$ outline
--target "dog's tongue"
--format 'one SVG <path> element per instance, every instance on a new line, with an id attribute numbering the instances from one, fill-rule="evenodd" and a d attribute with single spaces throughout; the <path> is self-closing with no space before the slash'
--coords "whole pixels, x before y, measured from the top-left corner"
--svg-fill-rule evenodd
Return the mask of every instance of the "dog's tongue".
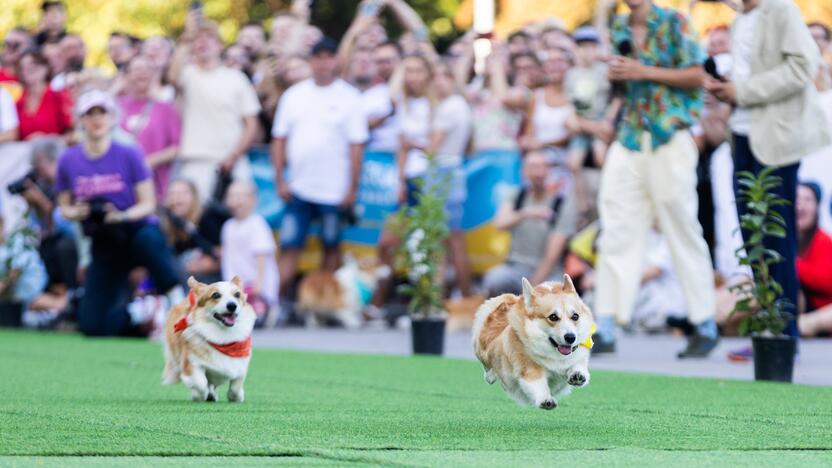
<path id="1" fill-rule="evenodd" d="M 572 348 L 573 347 L 569 346 L 560 345 L 557 347 L 559 352 L 564 355 L 570 355 L 572 352 Z"/>
<path id="2" fill-rule="evenodd" d="M 232 314 L 233 315 L 222 315 L 222 320 L 224 324 L 230 327 L 234 325 L 236 321 L 236 316 Z"/>

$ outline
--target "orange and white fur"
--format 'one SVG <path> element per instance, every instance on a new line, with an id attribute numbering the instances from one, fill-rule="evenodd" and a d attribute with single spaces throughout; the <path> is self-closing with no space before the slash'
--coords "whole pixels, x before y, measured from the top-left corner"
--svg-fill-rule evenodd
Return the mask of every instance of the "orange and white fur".
<path id="1" fill-rule="evenodd" d="M 475 354 L 484 367 L 486 382 L 490 384 L 499 381 L 506 392 L 520 404 L 531 405 L 547 410 L 554 409 L 560 399 L 568 395 L 574 387 L 581 387 L 589 384 L 590 376 L 588 365 L 594 322 L 590 309 L 582 302 L 569 276 L 565 275 L 562 283 L 545 283 L 533 288 L 526 279 L 522 278 L 522 295 L 505 294 L 488 300 L 478 309 L 473 329 L 473 345 Z"/>
<path id="2" fill-rule="evenodd" d="M 227 395 L 229 401 L 242 402 L 244 398 L 244 384 L 251 356 L 251 335 L 256 317 L 255 312 L 247 303 L 240 279 L 236 276 L 229 282 L 219 282 L 208 285 L 198 282 L 192 277 L 187 281 L 190 289 L 187 299 L 171 308 L 166 321 L 164 351 L 166 364 L 163 373 L 163 384 L 174 384 L 182 381 L 192 392 L 192 399 L 196 401 L 216 401 L 218 388 L 226 382 L 231 381 Z"/>

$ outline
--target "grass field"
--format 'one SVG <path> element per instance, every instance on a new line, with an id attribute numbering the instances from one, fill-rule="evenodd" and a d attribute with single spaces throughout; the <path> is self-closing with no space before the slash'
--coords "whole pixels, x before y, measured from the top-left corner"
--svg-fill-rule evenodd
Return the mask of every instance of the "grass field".
<path id="1" fill-rule="evenodd" d="M 475 466 L 498 465 L 529 466 L 761 466 L 832 466 L 832 388 L 660 377 L 594 371 L 591 386 L 577 391 L 552 412 L 519 408 L 496 386 L 486 386 L 477 363 L 463 360 L 319 354 L 255 350 L 244 404 L 228 404 L 223 393 L 219 403 L 192 403 L 184 386 L 163 387 L 159 383 L 162 361 L 159 343 L 0 331 L 0 465 L 5 466 L 247 466 L 266 464 L 327 465 Z"/>

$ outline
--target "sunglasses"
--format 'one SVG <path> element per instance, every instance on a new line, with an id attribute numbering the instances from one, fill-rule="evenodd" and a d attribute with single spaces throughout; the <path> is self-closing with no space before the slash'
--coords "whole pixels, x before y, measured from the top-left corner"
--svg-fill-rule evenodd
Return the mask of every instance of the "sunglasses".
<path id="1" fill-rule="evenodd" d="M 7 41 L 4 43 L 4 47 L 11 50 L 16 50 L 22 46 L 24 44 L 21 42 L 11 41 Z"/>

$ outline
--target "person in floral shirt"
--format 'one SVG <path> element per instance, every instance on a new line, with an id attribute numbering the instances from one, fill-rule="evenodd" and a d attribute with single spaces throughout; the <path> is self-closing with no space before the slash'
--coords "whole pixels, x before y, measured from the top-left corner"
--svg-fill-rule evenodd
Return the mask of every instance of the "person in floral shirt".
<path id="1" fill-rule="evenodd" d="M 603 231 L 599 244 L 596 309 L 599 331 L 594 352 L 614 352 L 615 320 L 623 324 L 631 321 L 648 234 L 652 225 L 657 224 L 669 244 L 675 269 L 687 301 L 690 321 L 697 326 L 686 348 L 678 357 L 706 357 L 716 346 L 718 335 L 714 319 L 715 305 L 713 272 L 708 251 L 697 216 L 696 172 L 698 152 L 689 129 L 699 117 L 703 105 L 704 55 L 689 20 L 680 13 L 654 5 L 652 0 L 624 0 L 631 12 L 613 19 L 609 33 L 614 52 L 609 68 L 609 79 L 617 84 L 623 104 L 616 142 L 611 146 L 602 173 L 599 201 L 599 209 Z M 616 2 L 604 2 L 610 9 Z"/>

